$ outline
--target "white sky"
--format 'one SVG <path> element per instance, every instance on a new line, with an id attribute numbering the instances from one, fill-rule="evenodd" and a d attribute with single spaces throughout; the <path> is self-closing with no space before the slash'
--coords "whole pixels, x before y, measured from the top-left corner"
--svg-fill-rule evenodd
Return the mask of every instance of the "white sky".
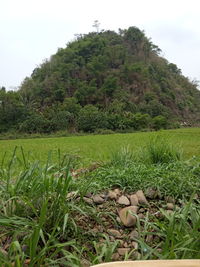
<path id="1" fill-rule="evenodd" d="M 67 43 L 74 39 L 74 34 L 81 33 L 87 33 L 94 30 L 92 26 L 95 19 L 101 21 L 100 29 L 118 30 L 118 28 L 124 29 L 130 26 L 135 26 L 145 31 L 147 37 L 151 37 L 154 44 L 158 45 L 162 49 L 164 58 L 165 57 L 182 69 L 183 74 L 190 78 L 200 80 L 200 0 L 106 0 L 0 0 L 0 86 L 4 86 L 8 89 L 19 86 L 25 77 L 30 75 L 35 67 L 41 63 L 45 58 L 49 58 L 52 54 L 56 53 L 58 47 L 65 47 Z"/>

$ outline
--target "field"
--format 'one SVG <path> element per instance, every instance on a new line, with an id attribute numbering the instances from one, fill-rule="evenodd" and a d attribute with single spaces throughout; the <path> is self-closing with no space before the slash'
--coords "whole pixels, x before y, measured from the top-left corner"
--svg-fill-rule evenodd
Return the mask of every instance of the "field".
<path id="1" fill-rule="evenodd" d="M 186 129 L 169 130 L 157 132 L 145 132 L 125 134 L 99 135 L 78 136 L 70 137 L 48 138 L 28 139 L 6 140 L 0 140 L 0 160 L 6 151 L 6 158 L 10 157 L 16 145 L 18 148 L 23 147 L 25 154 L 32 158 L 36 158 L 44 162 L 46 161 L 49 151 L 52 151 L 52 154 L 55 159 L 59 148 L 62 153 L 71 153 L 78 154 L 82 159 L 83 163 L 100 160 L 106 160 L 109 158 L 111 151 L 115 151 L 121 147 L 130 146 L 131 149 L 138 150 L 138 148 L 142 148 L 150 141 L 152 137 L 159 135 L 171 143 L 176 147 L 181 147 L 184 159 L 194 156 L 200 156 L 200 128 L 184 128 Z"/>
<path id="2" fill-rule="evenodd" d="M 191 128 L 148 133 L 146 132 L 129 134 L 93 135 L 76 137 L 6 140 L 0 142 L 0 227 L 0 266 L 10 267 L 35 266 L 49 266 L 86 267 L 104 262 L 124 260 L 177 259 L 200 259 L 200 128 Z"/>

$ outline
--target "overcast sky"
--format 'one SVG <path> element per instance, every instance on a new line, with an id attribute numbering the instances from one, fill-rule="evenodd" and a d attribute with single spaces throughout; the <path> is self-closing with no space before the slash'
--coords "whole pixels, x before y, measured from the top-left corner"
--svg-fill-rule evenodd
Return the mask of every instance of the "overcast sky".
<path id="1" fill-rule="evenodd" d="M 35 67 L 55 53 L 59 47 L 65 47 L 68 42 L 74 39 L 74 34 L 81 33 L 87 33 L 94 30 L 92 26 L 94 21 L 98 19 L 101 24 L 100 29 L 118 30 L 120 28 L 124 29 L 130 26 L 136 26 L 145 31 L 147 37 L 152 38 L 153 43 L 159 46 L 163 52 L 162 55 L 182 69 L 183 74 L 190 78 L 200 80 L 200 0 L 109 0 L 0 0 L 0 86 L 4 86 L 8 89 L 19 86 L 25 77 L 30 75 Z"/>

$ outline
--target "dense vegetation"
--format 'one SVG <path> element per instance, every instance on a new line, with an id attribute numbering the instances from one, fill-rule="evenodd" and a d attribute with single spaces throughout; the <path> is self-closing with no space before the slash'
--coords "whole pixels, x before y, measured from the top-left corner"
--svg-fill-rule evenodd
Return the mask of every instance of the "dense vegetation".
<path id="1" fill-rule="evenodd" d="M 191 82 L 181 74 L 181 70 L 174 64 L 159 56 L 160 49 L 147 38 L 144 33 L 134 26 L 126 30 L 121 30 L 117 33 L 113 31 L 92 32 L 85 35 L 78 35 L 75 41 L 70 42 L 65 49 L 58 49 L 57 53 L 36 68 L 30 77 L 25 78 L 18 91 L 6 91 L 3 86 L 0 90 L 0 133 L 8 131 L 16 131 L 30 133 L 48 133 L 66 129 L 70 132 L 92 132 L 106 130 L 112 131 L 121 130 L 159 129 L 178 126 L 181 122 L 190 125 L 199 123 L 200 107 L 200 93 L 197 89 L 197 85 Z"/>

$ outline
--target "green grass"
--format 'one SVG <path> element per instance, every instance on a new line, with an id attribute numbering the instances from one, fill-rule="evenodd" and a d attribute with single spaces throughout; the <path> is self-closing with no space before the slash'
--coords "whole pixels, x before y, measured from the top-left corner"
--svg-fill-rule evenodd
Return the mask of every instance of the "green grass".
<path id="1" fill-rule="evenodd" d="M 174 147 L 181 146 L 183 150 L 183 158 L 190 158 L 193 156 L 200 156 L 200 128 L 184 128 L 186 129 L 169 130 L 157 132 L 143 132 L 127 134 L 98 135 L 78 136 L 70 137 L 48 138 L 28 139 L 6 140 L 0 140 L 0 159 L 2 159 L 6 151 L 6 160 L 10 157 L 15 147 L 15 146 L 22 147 L 27 158 L 36 158 L 44 162 L 45 162 L 49 151 L 52 151 L 53 156 L 55 159 L 58 148 L 63 153 L 74 153 L 82 157 L 84 163 L 101 160 L 107 160 L 112 152 L 116 151 L 120 147 L 124 147 L 128 146 L 132 149 L 135 150 L 148 144 L 150 139 L 155 136 L 159 135 L 163 137 L 163 139 L 168 139 Z"/>
<path id="2" fill-rule="evenodd" d="M 199 158 L 190 156 L 200 156 L 199 146 L 200 142 L 199 137 L 200 129 L 185 129 L 155 133 L 120 134 L 104 136 L 93 136 L 5 141 L 1 141 L 0 182 L 0 223 L 1 227 L 0 238 L 0 265 L 5 267 L 18 266 L 62 266 L 79 267 L 83 259 L 89 261 L 91 265 L 103 262 L 112 261 L 112 255 L 118 246 L 117 240 L 113 241 L 104 232 L 92 233 L 91 229 L 98 224 L 103 225 L 102 217 L 106 216 L 113 222 L 112 227 L 121 227 L 113 210 L 109 210 L 111 204 L 107 205 L 108 210 L 99 211 L 95 205 L 90 206 L 83 202 L 83 197 L 89 192 L 101 192 L 117 186 L 128 192 L 134 192 L 139 189 L 146 190 L 153 187 L 159 193 L 160 199 L 155 202 L 163 215 L 162 219 L 158 219 L 147 212 L 145 218 L 137 221 L 137 228 L 139 235 L 137 240 L 139 246 L 137 259 L 167 259 L 200 258 L 200 234 L 199 230 L 200 220 L 200 165 Z M 101 166 L 90 173 L 85 173 L 77 179 L 71 175 L 71 169 L 80 165 L 79 160 L 84 164 L 96 160 L 108 160 Z M 177 208 L 171 215 L 162 210 L 165 196 L 175 197 Z M 135 255 L 130 252 L 123 259 L 135 259 Z M 147 241 L 147 235 L 153 235 L 155 242 L 151 243 Z M 67 198 L 67 194 L 73 191 L 78 197 Z M 183 150 L 183 159 L 179 150 L 181 143 Z M 73 154 L 80 154 L 82 158 L 80 159 Z M 99 245 L 101 238 L 105 241 Z M 6 150 L 8 154 L 4 157 Z"/>

